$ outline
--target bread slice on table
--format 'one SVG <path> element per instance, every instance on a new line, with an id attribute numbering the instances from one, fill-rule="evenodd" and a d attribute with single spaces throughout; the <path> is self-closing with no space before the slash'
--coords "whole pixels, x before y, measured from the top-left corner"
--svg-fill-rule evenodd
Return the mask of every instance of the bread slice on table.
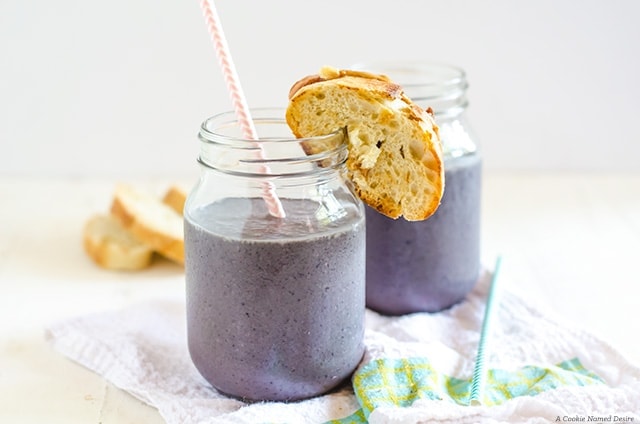
<path id="1" fill-rule="evenodd" d="M 388 217 L 397 218 L 401 216 L 410 221 L 423 220 L 433 214 L 439 205 L 444 189 L 444 174 L 441 144 L 437 127 L 431 114 L 413 103 L 404 93 L 400 86 L 389 80 L 386 76 L 357 71 L 342 70 L 326 67 L 317 75 L 307 76 L 294 84 L 290 90 L 286 118 L 288 124 L 296 137 L 305 137 L 328 134 L 343 128 L 347 129 L 349 154 L 346 164 L 348 177 L 353 183 L 356 194 L 366 203 Z"/>
<path id="2" fill-rule="evenodd" d="M 162 255 L 180 264 L 184 264 L 184 247 L 183 220 L 182 216 L 169 206 L 163 203 L 161 199 L 151 194 L 141 190 L 137 190 L 127 184 L 120 184 L 116 186 L 111 208 L 111 212 L 122 224 L 128 230 L 140 241 Z"/>
<path id="3" fill-rule="evenodd" d="M 123 226 L 114 216 L 106 214 L 96 214 L 86 222 L 83 231 L 83 245 L 86 252 L 94 262 L 105 269 L 116 270 L 138 270 L 146 268 L 152 263 L 153 255 L 153 249 L 141 242 L 128 231 Z"/>
<path id="4" fill-rule="evenodd" d="M 165 204 L 169 206 L 175 211 L 181 215 L 183 214 L 184 207 L 188 193 L 186 189 L 180 185 L 174 184 L 169 187 L 165 193 L 162 200 Z"/>

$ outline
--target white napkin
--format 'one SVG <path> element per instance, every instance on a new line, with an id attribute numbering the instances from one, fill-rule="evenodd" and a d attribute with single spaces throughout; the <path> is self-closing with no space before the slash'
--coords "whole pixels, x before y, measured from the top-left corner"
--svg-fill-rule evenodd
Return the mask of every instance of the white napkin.
<path id="1" fill-rule="evenodd" d="M 291 403 L 274 402 L 247 404 L 220 394 L 210 387 L 191 363 L 186 344 L 185 304 L 183 299 L 164 299 L 151 301 L 119 310 L 74 318 L 54 325 L 47 329 L 46 338 L 61 353 L 101 375 L 110 382 L 156 408 L 168 423 L 321 423 L 346 417 L 361 408 L 349 386 L 335 392 L 309 400 Z M 536 396 L 517 397 L 495 407 L 467 407 L 443 401 L 418 400 L 409 407 L 378 408 L 369 415 L 369 423 L 468 422 L 588 422 L 590 417 L 618 422 L 640 422 L 640 368 L 631 364 L 609 345 L 586 332 L 561 325 L 538 311 L 516 296 L 502 289 L 491 339 L 492 353 L 487 366 L 513 370 L 526 365 L 548 366 L 577 357 L 584 367 L 602 377 L 607 384 L 581 387 L 565 387 L 544 392 Z M 401 317 L 385 317 L 368 310 L 365 340 L 367 351 L 363 363 L 378 358 L 426 357 L 441 372 L 461 378 L 469 378 L 472 374 L 490 276 L 485 275 L 464 302 L 444 312 L 411 314 Z"/>

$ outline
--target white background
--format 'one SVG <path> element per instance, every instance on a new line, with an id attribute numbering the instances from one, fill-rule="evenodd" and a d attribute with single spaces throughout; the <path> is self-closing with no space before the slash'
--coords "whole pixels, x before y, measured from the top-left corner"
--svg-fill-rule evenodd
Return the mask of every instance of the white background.
<path id="1" fill-rule="evenodd" d="M 317 71 L 322 64 L 344 67 L 357 62 L 379 60 L 425 60 L 450 63 L 465 68 L 471 84 L 469 117 L 482 143 L 487 171 L 640 171 L 640 105 L 640 2 L 629 0 L 600 1 L 514 0 L 475 1 L 447 0 L 325 0 L 318 2 L 275 0 L 263 1 L 219 0 L 218 8 L 250 106 L 285 106 L 290 85 L 300 77 Z M 230 109 L 230 103 L 197 0 L 164 1 L 150 0 L 0 0 L 0 175 L 142 177 L 189 175 L 196 171 L 197 127 L 206 116 Z"/>

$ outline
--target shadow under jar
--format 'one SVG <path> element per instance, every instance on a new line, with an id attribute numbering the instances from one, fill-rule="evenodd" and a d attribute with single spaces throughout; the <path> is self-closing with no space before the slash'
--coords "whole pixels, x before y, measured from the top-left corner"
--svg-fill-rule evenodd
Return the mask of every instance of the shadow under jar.
<path id="1" fill-rule="evenodd" d="M 367 278 L 366 301 L 368 307 L 384 314 L 395 315 L 417 312 L 436 312 L 447 308 L 463 300 L 477 282 L 480 272 L 480 255 L 481 159 L 476 142 L 465 115 L 467 104 L 466 92 L 468 85 L 464 71 L 452 66 L 427 63 L 389 63 L 357 64 L 354 68 L 387 75 L 393 81 L 402 86 L 407 96 L 420 106 L 433 109 L 443 147 L 445 176 L 445 188 L 441 203 L 434 215 L 424 221 L 410 222 L 400 218 L 396 220 L 390 219 L 370 208 L 366 207 L 367 231 Z"/>
<path id="2" fill-rule="evenodd" d="M 259 140 L 243 140 L 237 119 L 230 113 L 214 116 L 203 123 L 199 133 L 201 178 L 189 195 L 185 207 L 185 257 L 188 345 L 192 361 L 204 378 L 222 393 L 252 401 L 274 400 L 281 401 L 309 398 L 329 391 L 349 378 L 364 354 L 365 270 L 365 233 L 364 208 L 343 178 L 347 150 L 343 131 L 320 137 L 295 139 L 284 120 L 284 109 L 257 109 L 252 112 Z M 276 193 L 285 213 L 284 217 L 273 216 L 267 205 L 269 187 Z M 307 155 L 309 148 L 318 153 Z"/>

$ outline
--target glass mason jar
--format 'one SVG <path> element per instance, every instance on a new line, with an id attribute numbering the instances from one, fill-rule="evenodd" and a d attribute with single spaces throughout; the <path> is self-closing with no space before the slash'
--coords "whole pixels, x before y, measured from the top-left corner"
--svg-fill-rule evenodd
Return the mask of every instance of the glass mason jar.
<path id="1" fill-rule="evenodd" d="M 463 300 L 478 280 L 480 272 L 481 157 L 465 113 L 468 102 L 466 96 L 468 85 L 464 70 L 452 66 L 426 63 L 389 63 L 358 64 L 354 68 L 387 75 L 393 81 L 402 86 L 407 96 L 420 106 L 433 109 L 443 147 L 445 176 L 444 195 L 437 211 L 427 220 L 416 222 L 389 219 L 370 208 L 366 209 L 367 229 L 367 306 L 382 313 L 393 315 L 424 311 L 433 312 L 445 309 Z"/>
<path id="2" fill-rule="evenodd" d="M 284 120 L 284 109 L 256 109 L 251 112 L 260 140 L 243 140 L 237 119 L 230 112 L 205 120 L 199 131 L 201 178 L 189 195 L 185 207 L 185 256 L 188 346 L 193 362 L 201 374 L 222 393 L 248 400 L 295 400 L 322 394 L 348 379 L 364 354 L 365 270 L 365 231 L 364 208 L 344 178 L 347 152 L 344 132 L 296 140 Z M 266 188 L 274 190 L 286 216 L 270 213 Z M 317 153 L 306 155 L 307 148 Z"/>

